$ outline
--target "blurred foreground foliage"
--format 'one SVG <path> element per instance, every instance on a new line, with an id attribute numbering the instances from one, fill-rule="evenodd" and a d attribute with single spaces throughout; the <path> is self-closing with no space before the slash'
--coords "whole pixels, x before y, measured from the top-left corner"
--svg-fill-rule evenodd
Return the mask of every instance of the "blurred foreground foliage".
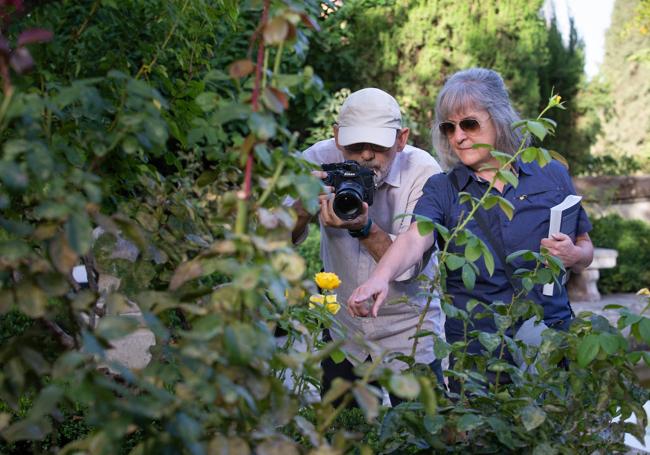
<path id="1" fill-rule="evenodd" d="M 462 453 L 475 450 L 565 452 L 585 446 L 592 450 L 621 448 L 624 430 L 640 435 L 646 420 L 640 405 L 648 396 L 635 379 L 632 367 L 649 356 L 630 348 L 618 330 L 599 317 L 586 315 L 568 333 L 549 332 L 538 354 L 526 352 L 537 374 L 515 370 L 492 356 L 498 346 L 522 347 L 508 337 L 507 326 L 536 310 L 525 302 L 495 305 L 487 314 L 503 323 L 499 334 L 467 333 L 486 346 L 485 356 L 462 357 L 464 346 L 435 342 L 440 357 L 452 352 L 464 360 L 457 369 L 446 373 L 463 381 L 467 394 L 450 398 L 426 366 L 413 365 L 402 375 L 393 374 L 378 360 L 360 367 L 361 379 L 352 383 L 339 380 L 321 402 L 312 403 L 309 386 L 318 386 L 322 358 L 341 355 L 336 344 L 319 341 L 322 327 L 337 330 L 328 311 L 308 308 L 306 295 L 317 290 L 306 277 L 307 264 L 289 243 L 295 214 L 282 203 L 290 195 L 315 212 L 320 183 L 309 176 L 307 165 L 296 158 L 298 135 L 290 129 L 293 116 L 305 116 L 323 99 L 322 82 L 304 60 L 322 10 L 321 2 L 164 0 L 3 2 L 0 66 L 3 88 L 0 104 L 0 314 L 3 329 L 0 350 L 0 450 L 4 453 L 255 453 L 260 454 L 410 452 L 441 450 Z M 149 364 L 139 371 L 110 360 L 111 342 L 145 328 L 156 336 Z M 460 263 L 469 278 L 484 250 L 462 230 L 457 234 L 470 243 L 463 256 L 441 259 L 450 269 Z M 650 341 L 650 319 L 627 314 L 618 328 L 632 327 L 632 337 Z M 380 408 L 380 392 L 370 382 L 377 381 L 408 402 L 389 411 Z M 487 371 L 509 373 L 513 384 L 485 386 Z M 554 128 L 550 120 L 525 124 L 541 139 Z M 72 267 L 85 265 L 89 288 L 81 288 L 71 277 Z M 340 397 L 357 403 L 362 411 L 349 413 L 331 403 Z M 540 161 L 551 159 L 547 151 L 531 147 L 526 157 Z M 627 418 L 633 412 L 639 417 L 639 425 L 610 423 L 613 417 Z M 531 283 L 553 279 L 551 272 L 526 274 Z M 446 304 L 447 317 L 469 317 Z M 273 336 L 278 326 L 288 334 L 280 341 Z M 564 357 L 570 361 L 568 370 L 556 366 Z M 139 316 L 119 316 L 137 306 Z M 358 424 L 359 412 L 374 431 Z"/>

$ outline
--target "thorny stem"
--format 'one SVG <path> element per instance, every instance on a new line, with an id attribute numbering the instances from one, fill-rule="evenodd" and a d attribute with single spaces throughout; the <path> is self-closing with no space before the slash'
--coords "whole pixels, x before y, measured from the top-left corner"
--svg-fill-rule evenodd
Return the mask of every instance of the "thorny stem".
<path id="1" fill-rule="evenodd" d="M 496 172 L 494 176 L 491 180 L 487 189 L 481 198 L 477 202 L 473 202 L 471 210 L 459 225 L 453 229 L 449 238 L 445 241 L 445 245 L 439 257 L 439 263 L 441 267 L 448 255 L 448 249 L 453 240 L 462 232 L 483 202 L 490 194 L 496 183 L 498 174 Z M 430 307 L 432 300 L 433 294 L 441 285 L 438 283 L 440 274 L 438 272 L 429 290 L 429 294 L 424 308 L 420 315 L 418 322 L 415 329 L 415 334 L 420 333 L 426 315 Z M 520 156 L 524 149 L 526 142 L 531 133 L 526 133 L 522 138 L 517 151 L 508 161 L 501 165 L 499 169 L 507 169 Z M 415 337 L 411 353 L 414 358 L 419 338 Z M 538 120 L 549 109 L 548 105 L 537 118 Z"/>
<path id="2" fill-rule="evenodd" d="M 510 316 L 512 312 L 512 308 L 515 302 L 526 293 L 522 288 L 521 290 L 512 296 L 511 302 L 507 308 L 507 315 Z M 505 337 L 505 333 L 501 333 L 502 340 L 501 341 L 500 351 L 499 355 L 497 359 L 499 360 L 503 359 L 504 354 L 506 345 L 504 337 Z M 499 383 L 501 371 L 497 371 L 495 378 L 495 388 L 494 392 L 497 393 L 499 389 Z M 539 269 L 541 263 L 537 262 L 534 269 L 532 273 L 534 275 Z"/>
<path id="3" fill-rule="evenodd" d="M 239 194 L 239 199 L 237 205 L 237 216 L 235 230 L 235 234 L 243 234 L 245 230 L 247 217 L 248 203 L 251 194 L 252 182 L 252 173 L 254 161 L 254 148 L 251 148 L 248 153 L 246 162 L 243 193 Z M 254 86 L 251 99 L 253 112 L 259 112 L 259 100 L 262 75 L 265 71 L 264 60 L 264 40 L 260 39 L 258 47 Z M 261 19 L 260 27 L 267 23 L 270 6 L 270 0 L 265 0 L 264 4 L 264 8 Z"/>
<path id="4" fill-rule="evenodd" d="M 7 111 L 12 99 L 14 92 L 14 88 L 10 83 L 8 84 L 5 83 L 4 92 L 4 97 L 0 106 L 0 132 L 4 130 L 5 126 L 5 118 Z"/>
<path id="5" fill-rule="evenodd" d="M 273 71 L 272 75 L 274 79 L 279 72 L 280 65 L 281 63 L 281 59 L 283 52 L 284 45 L 284 41 L 281 41 L 278 48 L 276 52 Z"/>

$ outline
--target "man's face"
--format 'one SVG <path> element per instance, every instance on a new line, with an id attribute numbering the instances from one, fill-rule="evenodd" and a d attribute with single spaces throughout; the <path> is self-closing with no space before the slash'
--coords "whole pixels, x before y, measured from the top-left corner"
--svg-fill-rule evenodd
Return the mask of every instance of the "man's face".
<path id="1" fill-rule="evenodd" d="M 390 147 L 383 147 L 379 145 L 370 143 L 359 143 L 342 146 L 338 144 L 338 128 L 334 127 L 334 132 L 337 146 L 341 151 L 346 160 L 352 160 L 367 168 L 372 169 L 375 173 L 375 184 L 378 186 L 383 182 L 389 171 L 397 153 L 401 151 L 405 146 L 408 135 L 408 128 L 396 130 L 396 138 L 394 144 Z"/>

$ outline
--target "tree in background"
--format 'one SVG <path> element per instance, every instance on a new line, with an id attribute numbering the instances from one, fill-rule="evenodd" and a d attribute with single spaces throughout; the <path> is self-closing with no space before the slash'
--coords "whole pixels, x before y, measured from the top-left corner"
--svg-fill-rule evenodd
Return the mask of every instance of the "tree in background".
<path id="1" fill-rule="evenodd" d="M 505 79 L 517 108 L 525 115 L 535 113 L 554 87 L 569 104 L 573 104 L 581 79 L 583 62 L 582 43 L 577 39 L 574 28 L 568 47 L 563 44 L 553 20 L 548 28 L 540 13 L 543 0 L 500 2 L 495 0 L 462 3 L 445 0 L 434 1 L 428 0 L 407 1 L 403 0 L 349 0 L 324 20 L 322 39 L 312 44 L 307 60 L 325 81 L 329 92 L 346 88 L 354 90 L 367 86 L 377 86 L 395 94 L 407 116 L 407 122 L 414 131 L 414 143 L 430 149 L 430 129 L 435 98 L 446 77 L 460 69 L 472 66 L 485 66 L 499 71 Z M 558 129 L 564 133 L 550 145 L 573 161 L 584 152 L 587 147 L 574 145 L 575 117 L 568 113 L 559 117 Z"/>
<path id="2" fill-rule="evenodd" d="M 650 166 L 647 160 L 650 155 L 650 112 L 647 108 L 650 97 L 650 65 L 639 57 L 644 49 L 650 49 L 650 38 L 648 20 L 649 2 L 634 0 L 617 0 L 614 5 L 611 24 L 606 36 L 605 55 L 601 72 L 609 90 L 612 105 L 609 111 L 601 112 L 603 123 L 602 134 L 591 151 L 596 155 L 611 155 L 617 161 L 622 161 L 628 157 L 634 157 L 646 168 Z"/>
<path id="3" fill-rule="evenodd" d="M 549 20 L 546 48 L 548 52 L 548 58 L 538 72 L 540 95 L 552 92 L 559 93 L 566 102 L 566 110 L 554 112 L 554 119 L 561 127 L 561 134 L 551 137 L 545 142 L 545 146 L 560 153 L 566 157 L 572 172 L 576 173 L 583 169 L 588 161 L 589 148 L 595 139 L 595 135 L 599 130 L 600 124 L 587 115 L 591 109 L 591 104 L 586 104 L 582 101 L 587 93 L 583 70 L 584 66 L 584 43 L 578 36 L 573 19 L 570 19 L 570 25 L 568 43 L 564 43 L 562 33 L 558 28 L 555 16 Z"/>

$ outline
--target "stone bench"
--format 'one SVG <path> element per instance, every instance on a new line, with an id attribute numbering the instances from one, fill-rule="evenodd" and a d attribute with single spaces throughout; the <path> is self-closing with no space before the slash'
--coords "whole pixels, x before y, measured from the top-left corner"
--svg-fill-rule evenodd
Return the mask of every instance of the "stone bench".
<path id="1" fill-rule="evenodd" d="M 568 289 L 569 297 L 571 302 L 589 301 L 597 301 L 602 299 L 597 287 L 597 282 L 599 278 L 599 269 L 612 268 L 616 266 L 618 253 L 616 249 L 599 248 L 595 248 L 593 260 L 589 267 L 579 273 L 572 273 L 568 283 Z"/>

